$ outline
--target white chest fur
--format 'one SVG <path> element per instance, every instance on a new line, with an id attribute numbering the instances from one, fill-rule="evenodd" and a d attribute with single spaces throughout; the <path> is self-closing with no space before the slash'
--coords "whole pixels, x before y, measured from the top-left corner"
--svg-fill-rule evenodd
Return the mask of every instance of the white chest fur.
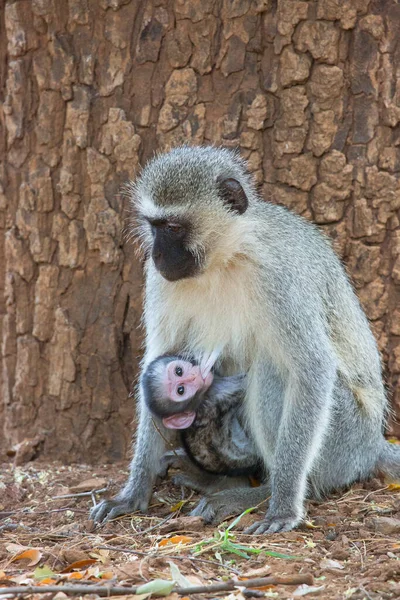
<path id="1" fill-rule="evenodd" d="M 222 357 L 228 358 L 234 371 L 248 368 L 250 357 L 254 352 L 255 333 L 257 329 L 258 314 L 255 290 L 253 284 L 255 280 L 253 266 L 239 262 L 220 269 L 211 270 L 199 277 L 180 281 L 175 283 L 168 283 L 155 273 L 158 295 L 160 299 L 156 311 L 153 334 L 164 347 L 161 351 L 191 352 L 195 353 L 210 352 L 218 347 L 223 348 Z"/>

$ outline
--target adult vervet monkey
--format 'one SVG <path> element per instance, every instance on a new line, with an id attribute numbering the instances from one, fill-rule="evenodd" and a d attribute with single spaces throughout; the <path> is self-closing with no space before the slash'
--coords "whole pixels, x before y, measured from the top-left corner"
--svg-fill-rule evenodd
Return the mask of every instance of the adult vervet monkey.
<path id="1" fill-rule="evenodd" d="M 141 239 L 149 257 L 146 263 L 146 289 L 144 315 L 146 338 L 145 366 L 161 354 L 186 352 L 197 356 L 222 348 L 217 366 L 221 374 L 247 373 L 247 387 L 244 401 L 248 430 L 270 475 L 271 497 L 265 519 L 249 529 L 255 533 L 288 531 L 302 521 L 307 484 L 316 492 L 325 492 L 370 476 L 379 469 L 393 476 L 400 475 L 400 448 L 392 447 L 383 438 L 387 401 L 382 381 L 380 357 L 368 323 L 341 264 L 328 241 L 316 227 L 282 207 L 264 201 L 258 196 L 244 163 L 236 153 L 212 147 L 181 147 L 148 162 L 132 191 L 132 199 L 140 224 Z M 93 517 L 98 521 L 136 510 L 146 510 L 160 459 L 165 449 L 165 442 L 156 430 L 139 394 L 140 416 L 135 453 L 128 482 L 114 500 L 101 502 L 93 511 Z M 251 491 L 227 490 L 205 498 L 194 512 L 210 519 L 220 514 L 220 507 L 229 504 L 231 511 L 252 505 Z"/>

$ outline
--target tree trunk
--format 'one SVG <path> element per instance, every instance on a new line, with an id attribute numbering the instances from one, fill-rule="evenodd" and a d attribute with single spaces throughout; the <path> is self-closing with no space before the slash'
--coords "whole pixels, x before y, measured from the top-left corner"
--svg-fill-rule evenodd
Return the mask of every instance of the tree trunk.
<path id="1" fill-rule="evenodd" d="M 44 456 L 70 461 L 125 458 L 130 443 L 135 404 L 128 396 L 137 371 L 140 352 L 141 266 L 128 235 L 124 238 L 128 201 L 118 190 L 155 151 L 183 143 L 215 143 L 240 149 L 267 199 L 284 204 L 322 226 L 335 242 L 339 254 L 344 258 L 380 344 L 398 410 L 400 406 L 400 99 L 400 4 L 392 0 L 35 0 L 7 0 L 0 15 L 0 229 L 0 326 L 3 338 L 0 419 L 4 426 L 4 448 L 37 435 Z"/>

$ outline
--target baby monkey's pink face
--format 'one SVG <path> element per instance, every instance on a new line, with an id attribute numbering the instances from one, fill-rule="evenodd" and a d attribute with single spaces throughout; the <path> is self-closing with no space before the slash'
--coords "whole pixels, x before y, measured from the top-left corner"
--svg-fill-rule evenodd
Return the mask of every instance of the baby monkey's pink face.
<path id="1" fill-rule="evenodd" d="M 197 393 L 207 391 L 213 380 L 213 374 L 210 372 L 203 378 L 200 365 L 193 365 L 190 361 L 174 360 L 169 363 L 164 373 L 164 377 L 162 382 L 163 392 L 171 401 L 178 402 L 189 400 L 194 397 Z M 163 423 L 167 428 L 176 429 L 184 429 L 190 426 L 196 417 L 196 412 L 183 412 L 163 419 Z"/>

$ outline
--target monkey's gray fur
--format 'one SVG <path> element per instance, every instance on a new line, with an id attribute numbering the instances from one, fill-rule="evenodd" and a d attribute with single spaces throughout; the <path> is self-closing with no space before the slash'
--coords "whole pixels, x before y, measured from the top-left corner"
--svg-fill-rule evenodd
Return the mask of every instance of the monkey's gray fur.
<path id="1" fill-rule="evenodd" d="M 327 240 L 316 227 L 282 207 L 260 200 L 243 162 L 236 153 L 212 147 L 182 147 L 157 157 L 146 166 L 131 192 L 139 220 L 142 243 L 150 256 L 146 263 L 146 289 L 144 319 L 146 328 L 146 351 L 143 366 L 161 354 L 188 352 L 198 355 L 222 348 L 219 370 L 223 374 L 247 373 L 247 387 L 244 403 L 248 429 L 270 474 L 271 498 L 265 519 L 250 529 L 257 533 L 290 530 L 302 520 L 308 481 L 313 490 L 325 492 L 368 477 L 378 470 L 400 477 L 400 448 L 390 446 L 383 437 L 387 405 L 377 347 L 368 323 L 341 264 Z M 140 397 L 140 420 L 135 454 L 128 483 L 115 499 L 101 503 L 91 514 L 99 521 L 139 509 L 146 511 L 165 443 L 154 427 Z M 228 500 L 232 511 L 242 508 L 243 494 L 229 490 L 209 497 L 194 511 L 211 519 Z"/>

